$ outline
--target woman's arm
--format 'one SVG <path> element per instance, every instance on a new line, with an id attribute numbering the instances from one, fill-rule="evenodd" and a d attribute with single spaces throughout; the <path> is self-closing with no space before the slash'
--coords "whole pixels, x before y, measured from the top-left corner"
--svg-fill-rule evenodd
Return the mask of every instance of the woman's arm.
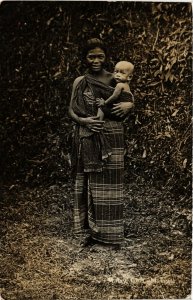
<path id="1" fill-rule="evenodd" d="M 81 125 L 81 121 L 82 121 L 80 117 L 78 117 L 78 115 L 74 113 L 73 109 L 72 109 L 74 94 L 76 87 L 81 80 L 82 80 L 83 76 L 79 76 L 81 77 L 76 78 L 73 84 L 71 98 L 69 107 L 68 111 L 70 116 L 73 120 L 74 121 L 79 124 Z"/>
<path id="2" fill-rule="evenodd" d="M 99 122 L 98 117 L 94 116 L 95 117 L 88 117 L 84 118 L 80 117 L 76 114 L 74 112 L 72 106 L 73 106 L 74 92 L 78 83 L 82 80 L 83 76 L 79 76 L 81 77 L 76 78 L 73 84 L 72 91 L 72 93 L 69 107 L 68 111 L 71 118 L 77 123 L 83 126 L 87 126 L 90 130 L 94 132 L 98 132 L 102 129 L 104 121 L 100 121 Z"/>

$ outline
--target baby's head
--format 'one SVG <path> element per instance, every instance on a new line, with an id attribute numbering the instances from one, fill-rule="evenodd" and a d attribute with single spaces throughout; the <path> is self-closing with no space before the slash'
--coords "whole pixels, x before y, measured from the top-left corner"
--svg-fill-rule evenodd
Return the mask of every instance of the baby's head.
<path id="1" fill-rule="evenodd" d="M 127 82 L 131 80 L 132 78 L 134 67 L 135 66 L 131 63 L 127 61 L 121 61 L 117 63 L 114 69 L 114 77 L 117 83 L 120 82 Z"/>

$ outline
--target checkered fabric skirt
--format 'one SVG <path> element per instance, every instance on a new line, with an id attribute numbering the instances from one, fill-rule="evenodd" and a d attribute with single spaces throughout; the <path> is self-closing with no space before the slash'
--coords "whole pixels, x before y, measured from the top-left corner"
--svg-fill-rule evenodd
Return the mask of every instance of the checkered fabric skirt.
<path id="1" fill-rule="evenodd" d="M 112 147 L 112 154 L 102 172 L 96 172 L 84 173 L 80 162 L 78 162 L 78 171 L 76 175 L 75 184 L 74 211 L 74 225 L 75 233 L 82 234 L 88 230 L 93 238 L 101 242 L 118 244 L 123 241 L 123 179 L 124 157 L 124 150 L 123 127 L 120 122 L 112 121 L 105 121 L 105 131 L 104 133 L 108 135 L 108 138 Z"/>

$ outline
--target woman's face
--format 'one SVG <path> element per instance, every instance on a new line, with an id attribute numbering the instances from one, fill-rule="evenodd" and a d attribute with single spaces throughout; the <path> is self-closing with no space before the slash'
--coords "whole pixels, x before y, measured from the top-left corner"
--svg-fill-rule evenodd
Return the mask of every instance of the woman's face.
<path id="1" fill-rule="evenodd" d="M 102 70 L 104 62 L 105 62 L 106 57 L 104 52 L 100 47 L 99 49 L 98 47 L 88 51 L 86 58 L 87 63 L 90 69 L 94 72 L 100 72 Z"/>

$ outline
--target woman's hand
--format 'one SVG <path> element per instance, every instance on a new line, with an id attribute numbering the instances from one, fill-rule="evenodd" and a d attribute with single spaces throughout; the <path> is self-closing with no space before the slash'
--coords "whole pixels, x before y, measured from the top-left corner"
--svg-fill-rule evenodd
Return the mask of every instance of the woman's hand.
<path id="1" fill-rule="evenodd" d="M 114 107 L 112 109 L 112 114 L 115 114 L 117 116 L 121 116 L 121 117 L 126 115 L 129 111 L 134 106 L 133 102 L 119 102 L 121 103 L 113 104 Z"/>
<path id="2" fill-rule="evenodd" d="M 80 118 L 80 124 L 85 126 L 91 130 L 91 131 L 96 132 L 100 132 L 103 128 L 104 121 L 100 121 L 99 118 L 100 117 L 94 116 L 92 117 Z"/>

